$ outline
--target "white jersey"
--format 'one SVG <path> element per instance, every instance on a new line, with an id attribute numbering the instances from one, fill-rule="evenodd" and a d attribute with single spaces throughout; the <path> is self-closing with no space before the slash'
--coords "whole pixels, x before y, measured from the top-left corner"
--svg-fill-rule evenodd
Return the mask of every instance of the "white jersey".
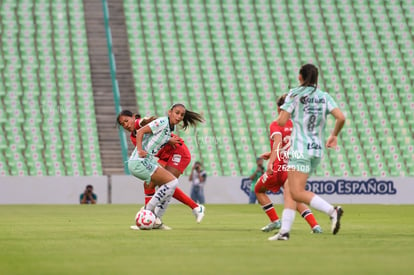
<path id="1" fill-rule="evenodd" d="M 171 137 L 171 133 L 173 129 L 170 128 L 169 121 L 168 117 L 161 117 L 149 123 L 148 125 L 151 129 L 152 133 L 144 134 L 142 142 L 142 149 L 148 153 L 148 157 L 152 157 L 168 142 Z M 136 147 L 131 155 L 130 160 L 135 160 L 140 158 L 138 154 Z"/>
<path id="2" fill-rule="evenodd" d="M 302 87 L 302 86 L 293 89 L 289 92 L 284 104 L 281 108 L 291 114 L 291 119 L 293 123 L 293 128 L 291 140 L 292 141 L 290 151 L 291 154 L 300 154 L 306 156 L 323 157 L 324 139 L 324 132 L 327 116 L 333 109 L 337 108 L 337 105 L 331 96 L 327 93 L 313 87 Z"/>

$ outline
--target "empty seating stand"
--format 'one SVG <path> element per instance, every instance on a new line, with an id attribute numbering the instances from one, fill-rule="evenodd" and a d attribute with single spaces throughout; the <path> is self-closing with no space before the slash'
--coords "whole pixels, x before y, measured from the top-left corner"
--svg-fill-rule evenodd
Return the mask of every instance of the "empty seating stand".
<path id="1" fill-rule="evenodd" d="M 277 117 L 276 98 L 297 85 L 298 69 L 302 64 L 312 62 L 321 68 L 319 86 L 333 96 L 348 118 L 337 149 L 328 152 L 316 174 L 338 176 L 394 176 L 413 175 L 413 96 L 413 41 L 412 30 L 414 21 L 410 15 L 413 10 L 413 1 L 287 1 L 281 0 L 235 1 L 145 1 L 129 0 L 124 2 L 129 36 L 130 52 L 134 68 L 136 92 L 141 113 L 162 115 L 173 102 L 182 102 L 195 111 L 203 113 L 206 119 L 206 124 L 195 130 L 180 133 L 190 144 L 194 158 L 202 160 L 211 175 L 246 175 L 254 163 L 254 157 L 269 149 L 268 134 L 268 124 Z M 329 119 L 327 129 L 333 128 L 333 119 Z"/>
<path id="2" fill-rule="evenodd" d="M 413 143 L 414 121 L 413 77 L 414 73 L 413 1 L 360 0 L 328 1 L 244 0 L 240 1 L 124 0 L 124 7 L 138 108 L 142 115 L 164 115 L 173 103 L 182 102 L 190 109 L 202 113 L 207 122 L 194 129 L 177 130 L 186 141 L 193 155 L 193 160 L 202 160 L 209 175 L 246 175 L 255 164 L 255 157 L 270 149 L 268 124 L 277 117 L 276 98 L 297 85 L 298 68 L 305 63 L 312 62 L 320 68 L 319 86 L 333 96 L 348 118 L 336 150 L 328 150 L 316 174 L 320 176 L 393 176 L 414 175 Z M 6 0 L 1 2 L 0 93 L 0 175 L 97 175 L 102 174 L 84 18 L 83 1 L 51 0 Z M 333 127 L 333 119 L 329 118 L 327 132 Z"/>
<path id="3" fill-rule="evenodd" d="M 83 2 L 79 0 L 70 1 L 24 0 L 16 1 L 6 0 L 0 5 L 1 19 L 1 73 L 0 102 L 2 111 L 0 125 L 1 138 L 0 159 L 0 174 L 5 175 L 98 175 L 102 174 L 92 92 L 83 8 Z"/>

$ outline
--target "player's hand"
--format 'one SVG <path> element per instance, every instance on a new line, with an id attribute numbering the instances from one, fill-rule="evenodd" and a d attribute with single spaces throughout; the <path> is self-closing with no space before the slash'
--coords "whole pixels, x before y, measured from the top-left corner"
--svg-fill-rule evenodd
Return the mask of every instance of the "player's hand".
<path id="1" fill-rule="evenodd" d="M 267 169 L 266 172 L 268 175 L 272 175 L 273 173 L 273 164 L 268 163 L 270 164 L 267 165 Z"/>
<path id="2" fill-rule="evenodd" d="M 181 141 L 179 137 L 177 136 L 173 136 L 169 139 L 168 143 L 174 147 L 175 149 L 175 145 L 181 143 Z"/>
<path id="3" fill-rule="evenodd" d="M 333 135 L 329 136 L 326 143 L 326 147 L 329 148 L 336 148 L 337 144 L 337 136 L 331 136 Z"/>
<path id="4" fill-rule="evenodd" d="M 144 158 L 146 157 L 148 153 L 147 152 L 143 150 L 139 150 L 138 153 L 139 157 Z"/>
<path id="5" fill-rule="evenodd" d="M 271 152 L 265 152 L 267 153 L 262 153 L 264 154 L 260 155 L 260 159 L 261 158 L 265 160 L 268 160 L 270 158 Z"/>

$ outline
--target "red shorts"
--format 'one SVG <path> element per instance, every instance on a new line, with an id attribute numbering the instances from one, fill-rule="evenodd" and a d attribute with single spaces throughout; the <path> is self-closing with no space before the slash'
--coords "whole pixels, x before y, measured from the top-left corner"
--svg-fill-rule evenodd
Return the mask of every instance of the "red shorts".
<path id="1" fill-rule="evenodd" d="M 270 191 L 274 193 L 277 193 L 284 184 L 287 179 L 287 175 L 288 176 L 286 171 L 274 171 L 273 174 L 269 175 L 265 173 L 260 177 L 255 186 L 255 192 L 258 193 L 263 186 L 267 190 L 265 191 Z"/>
<path id="2" fill-rule="evenodd" d="M 169 166 L 175 168 L 181 172 L 182 174 L 184 171 L 190 163 L 191 161 L 191 154 L 189 150 L 185 144 L 184 143 L 182 144 L 177 144 L 174 149 L 166 150 L 164 154 L 160 154 L 159 159 L 159 163 L 164 166 Z"/>

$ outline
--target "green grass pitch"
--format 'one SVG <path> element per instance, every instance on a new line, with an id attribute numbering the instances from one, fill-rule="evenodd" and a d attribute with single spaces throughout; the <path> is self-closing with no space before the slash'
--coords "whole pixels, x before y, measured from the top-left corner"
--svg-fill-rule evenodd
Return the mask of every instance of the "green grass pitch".
<path id="1" fill-rule="evenodd" d="M 319 235 L 310 234 L 310 229 L 303 219 L 297 214 L 289 242 L 271 242 L 266 239 L 274 233 L 264 233 L 259 230 L 268 222 L 259 205 L 206 205 L 206 216 L 201 224 L 197 224 L 190 210 L 182 205 L 171 205 L 163 221 L 174 230 L 133 231 L 128 228 L 133 222 L 133 217 L 140 206 L 130 205 L 6 205 L 0 206 L 0 274 L 216 274 L 414 274 L 414 205 L 345 205 L 341 231 L 335 237 L 329 231 L 329 220 L 324 214 L 314 213 L 326 233 Z M 276 209 L 281 214 L 282 206 L 277 204 Z"/>

